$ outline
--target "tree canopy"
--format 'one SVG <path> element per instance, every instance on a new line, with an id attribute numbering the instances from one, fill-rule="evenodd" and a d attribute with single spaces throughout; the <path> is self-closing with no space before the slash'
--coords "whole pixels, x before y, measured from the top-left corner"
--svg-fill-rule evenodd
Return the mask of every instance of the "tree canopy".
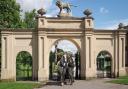
<path id="1" fill-rule="evenodd" d="M 21 27 L 19 26 L 20 24 L 19 25 L 20 21 L 20 5 L 16 3 L 16 0 L 0 0 L 0 14 L 1 12 L 0 17 L 0 28 L 12 28 Z"/>
<path id="2" fill-rule="evenodd" d="M 16 4 L 16 0 L 0 0 L 0 28 L 35 28 L 35 21 L 36 11 L 35 9 L 29 12 L 25 12 L 24 15 L 24 16 L 25 17 L 21 18 L 22 16 L 20 15 L 21 11 L 20 6 L 17 2 Z"/>
<path id="3" fill-rule="evenodd" d="M 36 24 L 35 18 L 36 14 L 36 10 L 34 8 L 33 10 L 29 12 L 25 12 L 24 23 L 24 27 L 27 28 L 34 28 Z"/>

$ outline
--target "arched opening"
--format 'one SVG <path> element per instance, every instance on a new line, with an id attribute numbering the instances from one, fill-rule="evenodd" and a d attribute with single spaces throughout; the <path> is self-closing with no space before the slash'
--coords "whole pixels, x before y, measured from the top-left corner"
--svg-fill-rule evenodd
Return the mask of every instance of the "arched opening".
<path id="1" fill-rule="evenodd" d="M 112 58 L 109 52 L 105 51 L 102 51 L 98 54 L 97 59 L 97 77 L 100 78 L 110 78 L 111 76 L 112 62 Z"/>
<path id="2" fill-rule="evenodd" d="M 73 42 L 69 40 L 61 39 L 62 40 L 57 40 L 52 46 L 50 53 L 49 60 L 49 79 L 52 80 L 58 80 L 58 67 L 57 62 L 60 60 L 64 53 L 67 53 L 68 56 L 69 54 L 72 58 L 75 66 L 74 67 L 73 71 L 74 71 L 73 75 L 75 79 L 80 79 L 80 50 L 78 46 L 79 45 L 77 45 Z"/>
<path id="3" fill-rule="evenodd" d="M 29 52 L 26 51 L 22 51 L 18 53 L 16 59 L 16 80 L 19 81 L 32 80 L 32 57 Z"/>

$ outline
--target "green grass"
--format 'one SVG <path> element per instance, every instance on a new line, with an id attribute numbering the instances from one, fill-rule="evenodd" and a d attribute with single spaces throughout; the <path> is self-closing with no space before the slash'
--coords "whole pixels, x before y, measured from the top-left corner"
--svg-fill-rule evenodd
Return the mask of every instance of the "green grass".
<path id="1" fill-rule="evenodd" d="M 26 83 L 12 82 L 0 82 L 0 89 L 31 89 L 36 88 L 40 86 L 42 85 L 38 83 Z"/>
<path id="2" fill-rule="evenodd" d="M 120 77 L 116 79 L 109 81 L 111 83 L 119 84 L 128 85 L 128 76 L 124 76 Z"/>

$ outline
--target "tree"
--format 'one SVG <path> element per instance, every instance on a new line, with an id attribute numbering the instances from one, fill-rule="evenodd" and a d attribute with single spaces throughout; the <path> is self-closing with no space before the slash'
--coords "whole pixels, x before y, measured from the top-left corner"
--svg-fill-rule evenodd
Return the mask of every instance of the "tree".
<path id="1" fill-rule="evenodd" d="M 35 15 L 36 17 L 36 10 L 34 8 L 33 10 L 29 12 L 25 12 L 24 23 L 23 23 L 25 28 L 35 28 L 36 24 Z"/>
<path id="2" fill-rule="evenodd" d="M 20 25 L 21 22 L 20 15 L 20 6 L 17 2 L 16 4 L 16 0 L 0 0 L 0 14 L 1 12 L 0 17 L 0 28 L 17 28 L 21 27 L 21 23 Z"/>

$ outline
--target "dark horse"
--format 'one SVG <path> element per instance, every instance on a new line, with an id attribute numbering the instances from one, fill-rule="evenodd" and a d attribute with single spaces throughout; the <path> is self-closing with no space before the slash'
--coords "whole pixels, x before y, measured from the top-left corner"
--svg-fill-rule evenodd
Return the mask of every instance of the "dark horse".
<path id="1" fill-rule="evenodd" d="M 65 81 L 65 77 L 67 68 L 67 61 L 65 57 L 66 56 L 61 56 L 63 57 L 59 60 L 58 67 L 58 71 L 61 84 L 61 86 L 63 86 Z"/>
<path id="2" fill-rule="evenodd" d="M 59 73 L 61 85 L 61 86 L 65 85 L 63 84 L 68 82 L 65 81 L 67 77 L 69 80 L 70 85 L 72 85 L 74 81 L 73 75 L 73 71 L 74 65 L 73 61 L 71 57 L 67 59 L 66 55 L 65 55 L 63 56 L 62 57 L 59 62 L 58 64 L 58 68 L 59 72 L 58 70 Z"/>

